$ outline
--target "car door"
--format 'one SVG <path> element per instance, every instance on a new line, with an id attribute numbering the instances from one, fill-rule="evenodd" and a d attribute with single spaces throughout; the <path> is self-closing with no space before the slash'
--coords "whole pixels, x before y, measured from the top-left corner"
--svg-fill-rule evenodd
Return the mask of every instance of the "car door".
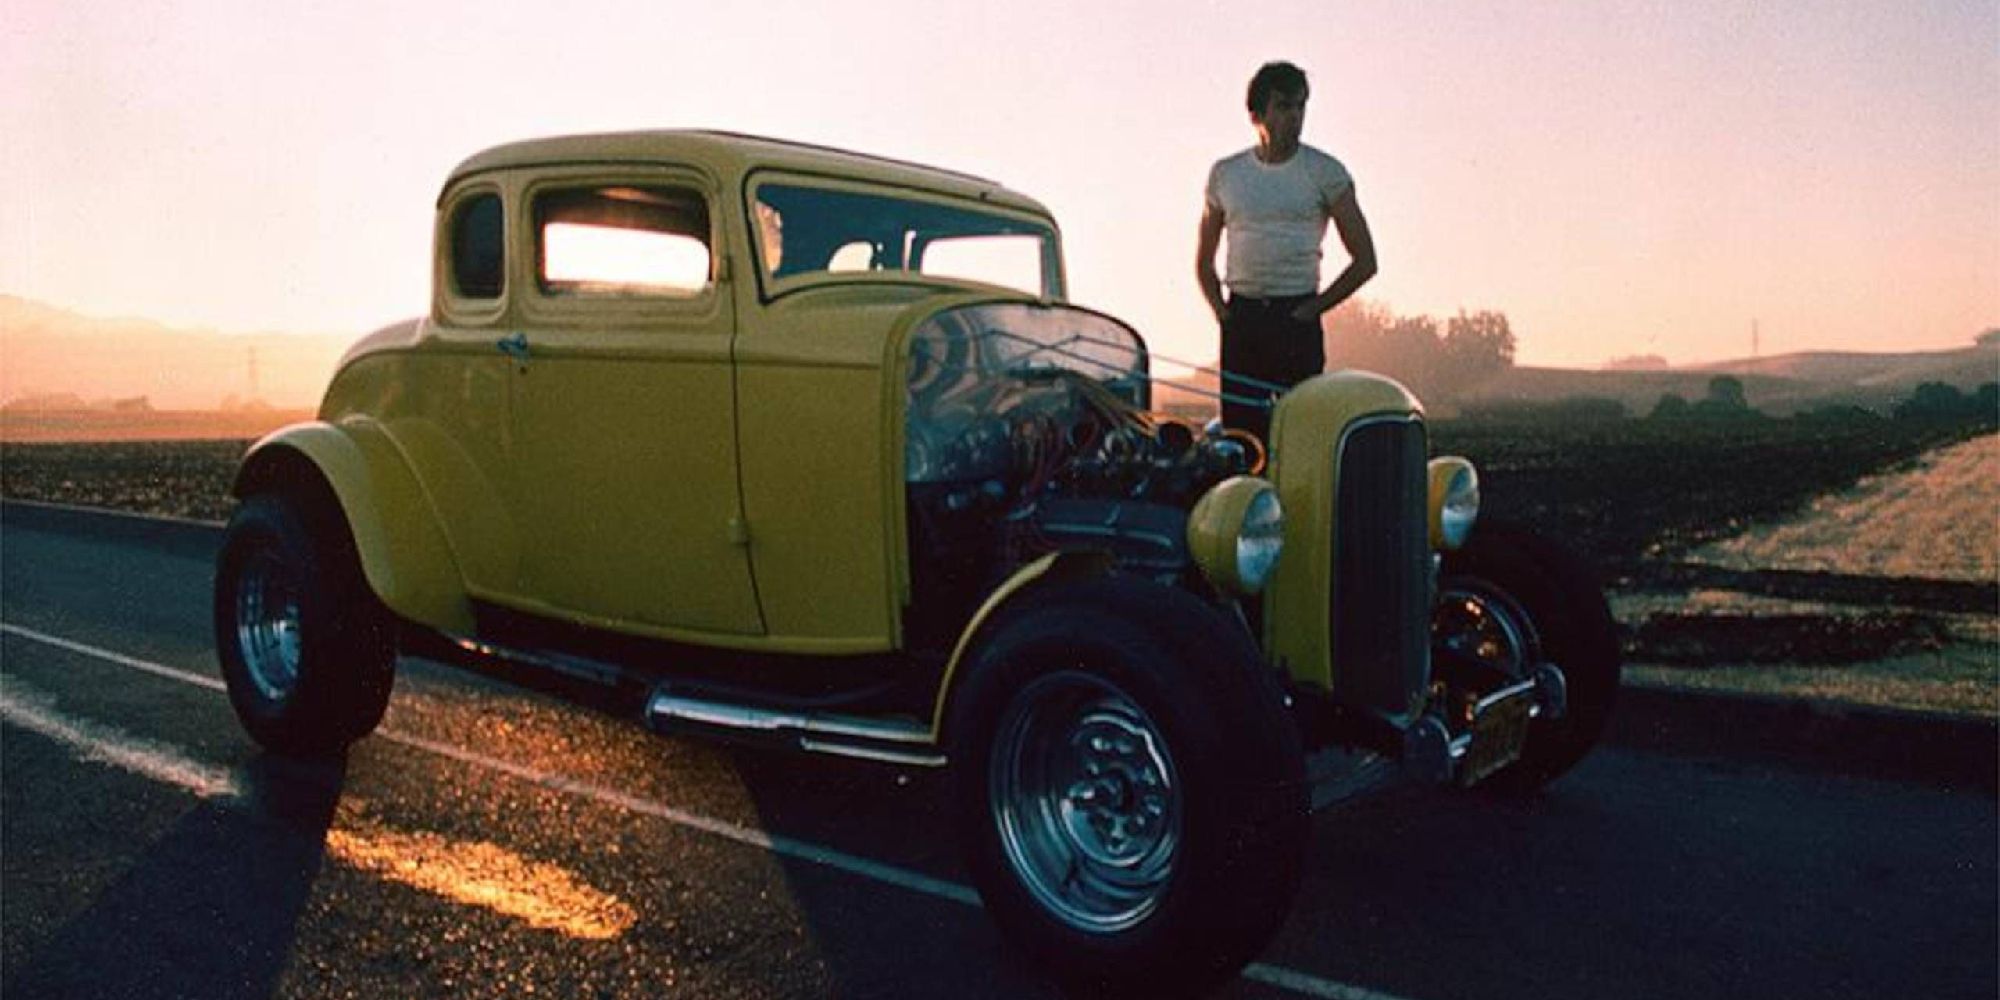
<path id="1" fill-rule="evenodd" d="M 522 295 L 522 328 L 513 334 L 513 466 L 510 503 L 521 542 L 516 603 L 577 621 L 656 632 L 762 634 L 739 497 L 731 355 L 733 312 L 717 281 L 720 240 L 713 181 L 695 171 L 670 168 L 586 167 L 542 176 L 524 191 L 522 227 L 532 244 L 532 277 Z"/>

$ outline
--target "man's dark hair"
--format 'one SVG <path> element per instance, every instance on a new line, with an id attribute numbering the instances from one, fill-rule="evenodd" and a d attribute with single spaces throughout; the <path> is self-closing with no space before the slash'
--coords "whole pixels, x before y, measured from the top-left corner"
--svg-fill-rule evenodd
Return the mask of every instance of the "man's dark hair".
<path id="1" fill-rule="evenodd" d="M 1310 92 L 1305 72 L 1294 64 L 1284 61 L 1274 61 L 1262 65 L 1249 83 L 1247 99 L 1248 110 L 1253 114 L 1261 114 L 1267 106 L 1273 93 L 1294 94 L 1304 97 Z"/>

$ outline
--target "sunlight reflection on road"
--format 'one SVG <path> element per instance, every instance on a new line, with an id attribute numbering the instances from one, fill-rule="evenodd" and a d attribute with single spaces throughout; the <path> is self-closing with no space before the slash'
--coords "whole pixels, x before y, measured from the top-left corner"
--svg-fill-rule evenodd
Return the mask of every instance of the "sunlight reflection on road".
<path id="1" fill-rule="evenodd" d="M 459 903 L 486 908 L 544 930 L 552 930 L 574 938 L 601 940 L 617 937 L 636 923 L 637 913 L 624 901 L 590 887 L 561 866 L 530 860 L 489 842 L 455 840 L 435 833 L 393 831 L 373 821 L 359 805 L 343 802 L 325 841 L 330 855 L 348 865 Z"/>
<path id="2" fill-rule="evenodd" d="M 395 831 L 371 817 L 364 802 L 350 798 L 342 800 L 324 840 L 329 856 L 346 865 L 462 904 L 488 909 L 539 928 L 582 939 L 601 940 L 619 937 L 637 921 L 636 910 L 615 896 L 596 890 L 562 867 L 528 859 L 489 842 L 458 840 L 436 833 Z M 212 799 L 237 800 L 245 796 L 244 784 L 231 771 L 193 759 L 177 749 L 129 735 L 118 728 L 64 715 L 55 709 L 55 699 L 18 678 L 8 677 L 0 688 L 0 719 L 68 745 L 81 759 L 99 762 Z"/>

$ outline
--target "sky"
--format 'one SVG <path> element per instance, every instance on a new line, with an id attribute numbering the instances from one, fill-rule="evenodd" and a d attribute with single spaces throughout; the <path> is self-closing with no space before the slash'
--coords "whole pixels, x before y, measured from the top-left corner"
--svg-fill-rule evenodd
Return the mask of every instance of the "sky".
<path id="1" fill-rule="evenodd" d="M 2000 321 L 2000 5 L 1990 0 L 1822 0 L 1812 3 L 1432 0 L 1421 4 L 1308 0 L 1221 4 L 1200 0 L 693 4 L 655 0 L 286 3 L 281 0 L 3 0 L 0 62 L 0 291 L 99 316 L 133 316 L 231 331 L 365 332 L 427 308 L 432 207 L 446 172 L 477 149 L 530 136 L 633 128 L 713 127 L 841 146 L 979 173 L 1041 199 L 1063 225 L 1072 299 L 1132 321 L 1165 357 L 1212 358 L 1215 334 L 1192 276 L 1195 232 L 1208 165 L 1255 140 L 1242 101 L 1248 77 L 1266 59 L 1292 59 L 1312 77 L 1304 139 L 1348 165 L 1377 243 L 1382 272 L 1361 294 L 1402 314 L 1497 309 L 1510 317 L 1521 363 L 1589 367 L 1626 355 L 1657 354 L 1676 364 L 1749 356 L 1754 322 L 1763 355 L 1805 350 L 1903 351 L 1960 347 Z M 1331 240 L 1323 279 L 1345 262 Z"/>

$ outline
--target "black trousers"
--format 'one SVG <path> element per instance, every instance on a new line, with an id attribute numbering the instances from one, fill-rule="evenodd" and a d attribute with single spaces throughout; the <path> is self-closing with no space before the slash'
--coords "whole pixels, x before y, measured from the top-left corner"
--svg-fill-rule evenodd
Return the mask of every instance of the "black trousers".
<path id="1" fill-rule="evenodd" d="M 1322 330 L 1318 319 L 1299 321 L 1290 314 L 1311 295 L 1276 298 L 1230 297 L 1221 331 L 1222 415 L 1224 426 L 1250 431 L 1268 442 L 1271 409 L 1279 392 L 1321 372 L 1325 362 Z"/>

